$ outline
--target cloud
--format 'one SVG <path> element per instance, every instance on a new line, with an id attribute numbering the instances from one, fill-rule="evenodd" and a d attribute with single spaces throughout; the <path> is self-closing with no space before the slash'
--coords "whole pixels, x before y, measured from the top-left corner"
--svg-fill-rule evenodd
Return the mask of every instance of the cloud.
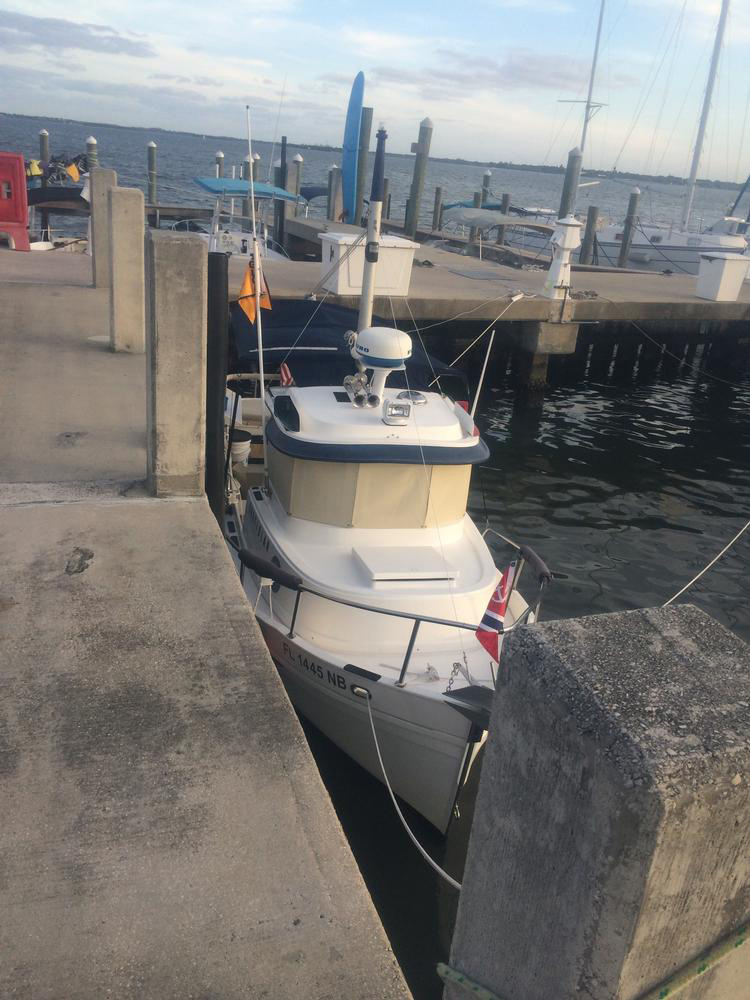
<path id="1" fill-rule="evenodd" d="M 141 36 L 122 33 L 108 26 L 90 23 L 79 23 L 59 18 L 37 17 L 2 9 L 0 23 L 0 46 L 6 52 L 24 52 L 31 48 L 43 49 L 58 52 L 72 49 L 141 57 L 151 57 L 156 55 L 155 48 Z"/>

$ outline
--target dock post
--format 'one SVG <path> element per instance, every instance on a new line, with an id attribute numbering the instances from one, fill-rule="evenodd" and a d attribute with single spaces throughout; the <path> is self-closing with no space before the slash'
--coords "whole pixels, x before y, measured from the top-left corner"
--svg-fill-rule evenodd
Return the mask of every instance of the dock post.
<path id="1" fill-rule="evenodd" d="M 293 157 L 290 175 L 289 191 L 299 197 L 302 183 L 302 176 L 304 160 L 301 154 L 298 153 Z M 299 201 L 294 203 L 293 210 L 293 216 L 299 215 L 300 205 Z"/>
<path id="2" fill-rule="evenodd" d="M 587 217 L 585 227 L 579 258 L 580 263 L 588 265 L 592 263 L 598 218 L 599 209 L 595 206 L 589 205 L 587 212 Z"/>
<path id="3" fill-rule="evenodd" d="M 571 215 L 558 219 L 550 241 L 552 253 L 552 258 L 542 290 L 542 294 L 545 298 L 563 300 L 567 298 L 570 288 L 571 262 L 571 253 L 580 246 L 580 235 L 581 223 Z"/>
<path id="4" fill-rule="evenodd" d="M 207 247 L 199 236 L 150 229 L 146 237 L 147 422 L 147 481 L 150 492 L 157 497 L 202 495 L 204 489 L 206 412 Z"/>
<path id="5" fill-rule="evenodd" d="M 364 196 L 369 156 L 373 115 L 373 109 L 369 107 L 363 107 L 361 113 L 357 170 L 355 210 L 355 218 L 346 221 L 358 226 L 361 224 L 364 206 Z"/>
<path id="6" fill-rule="evenodd" d="M 117 176 L 114 170 L 95 167 L 90 170 L 90 191 L 89 195 L 92 269 L 94 287 L 111 287 L 111 266 L 109 204 L 109 190 L 117 186 Z"/>
<path id="7" fill-rule="evenodd" d="M 640 188 L 634 187 L 630 195 L 624 227 L 622 241 L 620 247 L 617 264 L 618 268 L 626 268 L 633 236 L 633 231 L 637 223 L 640 194 Z"/>
<path id="8" fill-rule="evenodd" d="M 220 526 L 223 526 L 224 504 L 225 425 L 224 414 L 224 404 L 228 366 L 229 295 L 228 290 L 228 256 L 222 252 L 209 252 L 207 264 L 207 327 L 206 382 L 206 440 L 205 463 L 205 489 L 210 507 Z"/>
<path id="9" fill-rule="evenodd" d="M 110 295 L 110 349 L 116 352 L 145 353 L 144 244 L 144 196 L 140 190 L 131 188 L 109 187 L 108 191 L 109 213 L 109 243 L 111 280 Z"/>
<path id="10" fill-rule="evenodd" d="M 41 186 L 45 189 L 48 185 L 48 168 L 50 156 L 49 131 L 43 128 L 39 133 L 39 156 L 43 171 L 41 181 Z M 40 238 L 43 242 L 49 240 L 49 213 L 47 209 L 42 209 L 41 214 L 41 225 Z"/>
<path id="11" fill-rule="evenodd" d="M 148 204 L 155 207 L 157 203 L 157 145 L 153 140 L 148 143 L 147 150 L 147 168 L 148 190 Z"/>
<path id="12" fill-rule="evenodd" d="M 478 241 L 479 227 L 470 227 L 469 236 L 469 244 L 476 244 Z M 473 207 L 478 208 L 481 206 L 482 192 L 474 192 L 473 201 Z"/>
<path id="13" fill-rule="evenodd" d="M 435 189 L 432 223 L 432 232 L 440 231 L 442 218 L 442 187 L 438 186 Z"/>
<path id="14" fill-rule="evenodd" d="M 225 169 L 224 163 L 225 159 L 225 155 L 222 150 L 218 150 L 215 155 L 215 174 L 216 178 L 223 178 Z"/>
<path id="15" fill-rule="evenodd" d="M 509 193 L 503 193 L 501 199 L 501 214 L 506 215 L 508 214 L 510 205 L 511 198 Z M 498 226 L 498 231 L 496 241 L 497 245 L 503 245 L 505 241 L 506 226 Z"/>
<path id="16" fill-rule="evenodd" d="M 389 181 L 387 177 L 383 181 L 383 204 L 382 215 L 383 219 L 389 218 L 390 210 L 390 202 Z"/>
<path id="17" fill-rule="evenodd" d="M 250 197 L 242 199 L 241 205 L 242 223 L 242 231 L 249 232 L 251 227 L 250 220 L 251 212 Z M 248 153 L 244 159 L 241 168 L 241 175 L 242 179 L 249 181 L 254 167 L 254 163 L 251 167 L 250 154 Z M 211 254 L 208 255 L 210 260 Z"/>
<path id="18" fill-rule="evenodd" d="M 492 175 L 491 170 L 487 169 L 484 173 L 482 178 L 481 199 L 480 207 L 484 207 L 490 196 L 490 188 Z"/>
<path id="19" fill-rule="evenodd" d="M 425 118 L 420 124 L 418 141 L 412 144 L 411 150 L 415 155 L 414 168 L 404 228 L 404 236 L 415 238 L 419 222 L 420 210 L 433 129 L 433 123 L 429 118 Z"/>
<path id="20" fill-rule="evenodd" d="M 274 200 L 274 239 L 280 248 L 285 248 L 285 236 L 286 202 L 282 200 Z M 274 175 L 276 186 L 286 190 L 288 182 L 287 143 L 287 136 L 281 136 L 279 165 L 275 169 Z"/>
<path id="21" fill-rule="evenodd" d="M 87 168 L 90 174 L 92 168 L 99 167 L 98 143 L 95 137 L 89 136 L 86 140 L 86 150 Z"/>
<path id="22" fill-rule="evenodd" d="M 689 604 L 542 623 L 521 628 L 505 640 L 482 769 L 450 957 L 450 967 L 503 998 L 555 998 L 672 997 L 681 972 L 699 957 L 726 942 L 723 961 L 692 966 L 697 982 L 684 995 L 721 1000 L 741 994 L 750 980 L 750 946 L 735 947 L 747 933 L 750 830 L 750 647 L 706 614 Z M 466 1000 L 466 991 L 450 984 L 445 991 L 445 1000 Z"/>
<path id="23" fill-rule="evenodd" d="M 331 221 L 340 222 L 342 217 L 343 209 L 342 175 L 341 168 L 334 164 L 329 170 L 328 183 L 327 218 Z"/>
<path id="24" fill-rule="evenodd" d="M 569 152 L 558 215 L 558 219 L 574 214 L 582 163 L 582 154 L 580 148 L 576 147 Z"/>

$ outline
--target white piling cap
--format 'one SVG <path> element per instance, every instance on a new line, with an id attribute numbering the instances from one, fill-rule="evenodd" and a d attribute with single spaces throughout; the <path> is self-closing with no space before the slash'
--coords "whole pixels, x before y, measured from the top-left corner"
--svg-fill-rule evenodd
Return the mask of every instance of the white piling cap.
<path id="1" fill-rule="evenodd" d="M 489 168 L 487 169 L 486 169 L 483 175 L 485 177 L 490 177 L 492 176 L 492 172 Z"/>
<path id="2" fill-rule="evenodd" d="M 223 151 L 219 150 L 215 154 L 217 158 L 224 158 L 224 154 Z"/>
<path id="3" fill-rule="evenodd" d="M 249 153 L 245 155 L 244 160 L 246 163 L 251 161 L 251 157 Z"/>
<path id="4" fill-rule="evenodd" d="M 253 160 L 256 161 L 260 160 L 261 159 L 260 154 L 258 154 L 257 152 L 253 154 Z"/>
<path id="5" fill-rule="evenodd" d="M 48 130 L 46 129 L 42 129 L 38 132 L 40 136 L 48 136 L 49 134 Z"/>
<path id="6" fill-rule="evenodd" d="M 148 144 L 148 147 L 153 148 L 157 148 L 157 145 L 155 141 L 151 140 Z"/>
<path id="7" fill-rule="evenodd" d="M 97 145 L 97 141 L 95 137 L 91 136 L 90 136 L 85 140 L 87 145 Z"/>
<path id="8" fill-rule="evenodd" d="M 303 163 L 304 161 L 302 155 L 298 153 L 294 156 L 293 161 L 293 162 L 298 163 Z"/>
<path id="9" fill-rule="evenodd" d="M 641 194 L 641 190 L 636 186 L 632 189 L 631 194 L 635 194 L 639 195 Z"/>
<path id="10" fill-rule="evenodd" d="M 420 126 L 421 127 L 429 128 L 433 128 L 433 124 L 432 120 L 428 117 L 427 117 L 421 121 Z"/>

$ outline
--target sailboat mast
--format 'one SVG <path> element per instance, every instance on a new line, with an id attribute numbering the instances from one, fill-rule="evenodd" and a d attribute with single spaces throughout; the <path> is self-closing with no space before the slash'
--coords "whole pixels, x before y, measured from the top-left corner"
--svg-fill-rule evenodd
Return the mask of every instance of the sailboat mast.
<path id="1" fill-rule="evenodd" d="M 722 4 L 712 56 L 701 115 L 687 188 L 682 223 L 683 228 L 687 228 L 692 209 L 696 185 L 697 174 L 703 147 L 713 92 L 729 9 L 730 0 L 722 0 Z"/>
<path id="2" fill-rule="evenodd" d="M 605 4 L 605 0 L 601 0 L 599 14 L 596 36 L 587 97 L 585 107 L 583 128 L 580 145 L 580 152 L 584 152 L 589 122 L 592 116 L 592 100 L 600 43 L 604 12 Z"/>

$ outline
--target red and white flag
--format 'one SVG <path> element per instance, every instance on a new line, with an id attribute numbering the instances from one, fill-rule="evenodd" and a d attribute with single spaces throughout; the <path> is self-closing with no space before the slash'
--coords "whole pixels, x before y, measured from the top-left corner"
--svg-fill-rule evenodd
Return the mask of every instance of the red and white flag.
<path id="1" fill-rule="evenodd" d="M 294 379 L 290 370 L 286 362 L 283 362 L 280 367 L 280 383 L 282 387 L 294 386 Z"/>
<path id="2" fill-rule="evenodd" d="M 475 634 L 478 640 L 493 659 L 499 662 L 499 650 L 500 636 L 504 630 L 504 619 L 516 572 L 517 562 L 512 561 L 502 575 L 499 585 L 493 593 L 487 608 Z"/>

